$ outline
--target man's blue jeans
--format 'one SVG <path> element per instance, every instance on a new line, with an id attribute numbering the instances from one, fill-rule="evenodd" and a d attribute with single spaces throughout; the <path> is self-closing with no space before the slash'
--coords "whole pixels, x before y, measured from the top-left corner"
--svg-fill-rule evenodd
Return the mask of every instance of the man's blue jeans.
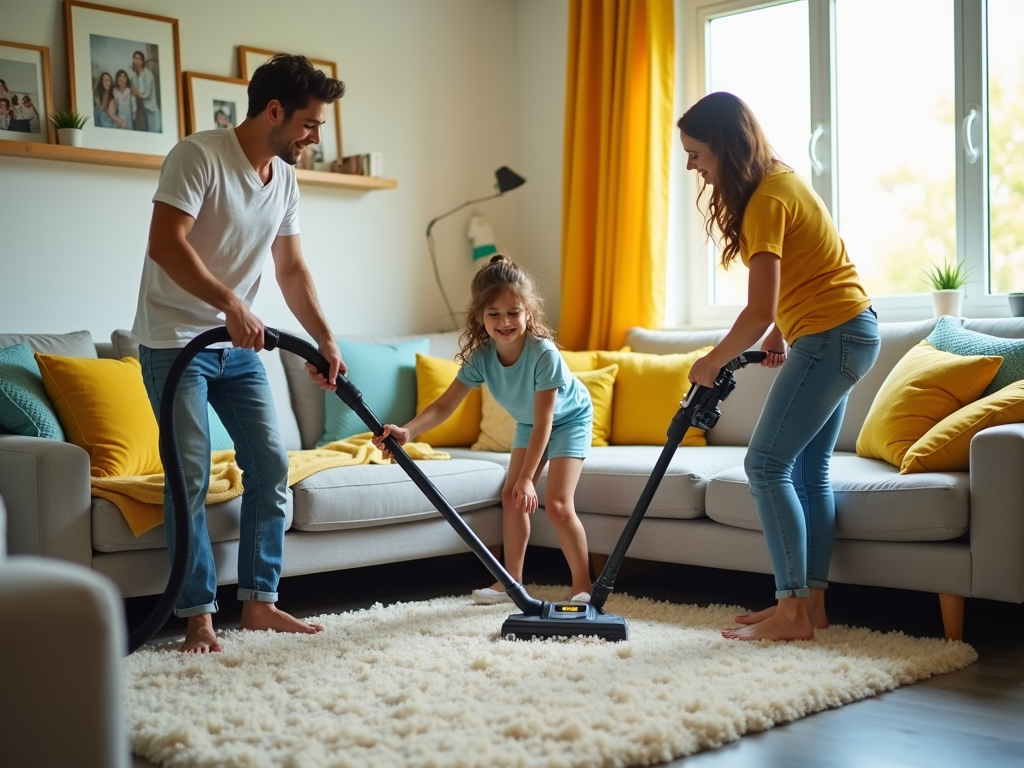
<path id="1" fill-rule="evenodd" d="M 811 587 L 826 588 L 835 535 L 835 504 L 829 476 L 829 464 L 842 422 L 850 390 L 873 366 L 880 348 L 876 316 L 870 309 L 830 331 L 797 338 L 774 381 L 748 447 L 744 465 L 765 537 L 775 576 L 777 598 L 807 596 Z"/>
<path id="2" fill-rule="evenodd" d="M 235 459 L 244 474 L 237 573 L 239 599 L 276 602 L 282 561 L 286 508 L 288 457 L 278 427 L 278 422 L 265 370 L 255 351 L 239 348 L 202 350 L 190 363 L 181 379 L 176 402 L 175 421 L 191 511 L 193 548 L 192 563 L 174 613 L 180 618 L 216 612 L 217 573 L 206 523 L 205 499 L 209 484 L 211 450 L 207 402 L 212 405 L 235 444 Z M 149 397 L 158 418 L 165 380 L 179 349 L 153 349 L 141 346 L 140 364 Z M 176 547 L 173 507 L 169 487 L 164 485 L 164 518 L 168 547 L 172 557 Z"/>

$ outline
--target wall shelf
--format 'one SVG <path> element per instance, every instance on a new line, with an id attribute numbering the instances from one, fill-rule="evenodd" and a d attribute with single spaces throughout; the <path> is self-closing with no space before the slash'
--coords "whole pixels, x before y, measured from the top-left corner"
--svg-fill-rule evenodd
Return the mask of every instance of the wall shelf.
<path id="1" fill-rule="evenodd" d="M 0 140 L 0 156 L 23 157 L 117 167 L 154 170 L 159 171 L 164 160 L 163 156 L 41 143 Z M 365 191 L 397 188 L 397 181 L 392 179 L 309 170 L 296 168 L 296 177 L 299 184 Z"/>

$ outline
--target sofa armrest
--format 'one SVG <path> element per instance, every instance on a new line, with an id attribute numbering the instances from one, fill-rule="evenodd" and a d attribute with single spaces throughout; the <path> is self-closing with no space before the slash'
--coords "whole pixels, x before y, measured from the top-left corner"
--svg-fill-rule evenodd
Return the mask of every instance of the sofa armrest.
<path id="1" fill-rule="evenodd" d="M 972 563 L 972 596 L 1018 603 L 1024 602 L 1024 424 L 1017 423 L 988 428 L 978 433 L 971 442 L 970 457 L 970 532 Z"/>
<path id="2" fill-rule="evenodd" d="M 78 446 L 60 441 L 10 435 L 0 435 L 0 492 L 7 509 L 7 531 L 8 549 L 11 554 L 32 554 L 75 562 L 92 567 L 90 468 L 88 454 Z"/>

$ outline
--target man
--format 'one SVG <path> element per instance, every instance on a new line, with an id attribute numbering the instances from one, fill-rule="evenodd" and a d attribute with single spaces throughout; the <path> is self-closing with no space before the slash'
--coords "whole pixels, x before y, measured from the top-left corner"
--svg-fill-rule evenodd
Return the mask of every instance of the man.
<path id="1" fill-rule="evenodd" d="M 323 628 L 305 623 L 275 608 L 284 537 L 288 464 L 265 371 L 256 353 L 264 347 L 264 324 L 250 311 L 268 249 L 273 257 L 276 278 L 289 308 L 318 345 L 331 368 L 326 378 L 309 365 L 311 379 L 332 391 L 338 373 L 348 370 L 318 305 L 314 286 L 299 248 L 298 195 L 293 166 L 306 146 L 318 142 L 328 106 L 344 94 L 344 83 L 324 76 L 305 57 L 280 54 L 256 70 L 248 87 L 248 117 L 235 129 L 198 132 L 177 143 L 164 161 L 156 194 L 133 334 L 140 344 L 140 360 L 147 391 L 157 415 L 167 374 L 180 349 L 202 331 L 226 324 L 232 345 L 200 352 L 184 372 L 177 399 L 176 422 L 189 495 L 195 553 L 174 613 L 189 620 L 182 652 L 221 651 L 211 620 L 216 604 L 217 575 L 207 528 L 204 502 L 209 482 L 211 446 L 206 402 L 212 404 L 235 443 L 236 460 L 244 473 L 238 556 L 238 596 L 243 602 L 241 628 L 315 634 Z M 172 499 L 166 487 L 164 497 L 165 529 L 172 557 L 175 549 Z"/>
<path id="2" fill-rule="evenodd" d="M 156 85 L 154 76 L 151 70 L 146 66 L 144 54 L 140 51 L 134 51 L 132 59 L 132 73 L 130 77 L 130 86 L 132 95 L 139 101 L 139 108 L 144 110 L 146 118 L 146 124 L 145 131 L 162 133 L 161 115 L 158 101 L 156 95 Z"/>

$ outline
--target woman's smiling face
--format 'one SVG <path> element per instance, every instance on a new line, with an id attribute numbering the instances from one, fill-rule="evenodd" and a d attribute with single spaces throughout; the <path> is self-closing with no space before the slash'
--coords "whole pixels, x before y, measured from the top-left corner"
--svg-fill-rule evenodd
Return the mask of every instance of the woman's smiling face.
<path id="1" fill-rule="evenodd" d="M 687 156 L 686 170 L 696 170 L 708 185 L 713 185 L 717 183 L 719 160 L 708 144 L 696 140 L 680 131 L 681 141 Z"/>

